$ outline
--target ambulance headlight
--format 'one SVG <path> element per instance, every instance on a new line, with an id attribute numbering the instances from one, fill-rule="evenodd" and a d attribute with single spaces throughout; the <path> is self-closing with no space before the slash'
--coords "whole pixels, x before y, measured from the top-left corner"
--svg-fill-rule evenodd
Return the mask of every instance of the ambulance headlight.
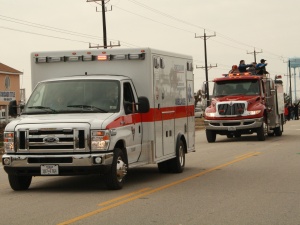
<path id="1" fill-rule="evenodd" d="M 4 148 L 5 152 L 14 152 L 14 132 L 4 132 Z"/>
<path id="2" fill-rule="evenodd" d="M 248 111 L 249 115 L 256 115 L 260 113 L 262 111 L 260 110 L 255 110 L 253 111 Z"/>
<path id="3" fill-rule="evenodd" d="M 108 131 L 102 130 L 94 130 L 92 131 L 91 140 L 91 147 L 92 151 L 103 150 L 107 150 L 109 146 L 110 142 L 110 133 Z"/>

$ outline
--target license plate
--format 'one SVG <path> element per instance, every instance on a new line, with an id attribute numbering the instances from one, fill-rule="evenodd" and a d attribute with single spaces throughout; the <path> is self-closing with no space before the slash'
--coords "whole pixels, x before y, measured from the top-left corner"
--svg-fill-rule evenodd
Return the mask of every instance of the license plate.
<path id="1" fill-rule="evenodd" d="M 59 173 L 59 169 L 58 165 L 41 165 L 41 175 L 58 175 Z"/>
<path id="2" fill-rule="evenodd" d="M 228 127 L 228 131 L 236 131 L 236 127 Z"/>

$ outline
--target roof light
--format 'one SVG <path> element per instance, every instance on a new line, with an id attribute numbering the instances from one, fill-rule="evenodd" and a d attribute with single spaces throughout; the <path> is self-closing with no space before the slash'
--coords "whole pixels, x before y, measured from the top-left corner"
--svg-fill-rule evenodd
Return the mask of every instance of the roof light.
<path id="1" fill-rule="evenodd" d="M 82 56 L 82 60 L 85 61 L 92 61 L 92 57 L 93 59 L 92 55 L 88 55 L 86 56 Z"/>
<path id="2" fill-rule="evenodd" d="M 144 60 L 145 58 L 145 53 L 140 53 L 142 54 L 128 54 L 128 59 L 131 60 L 135 60 L 139 59 Z"/>
<path id="3" fill-rule="evenodd" d="M 98 55 L 97 58 L 98 61 L 107 61 L 108 60 L 108 56 L 106 55 Z"/>
<path id="4" fill-rule="evenodd" d="M 70 57 L 65 57 L 65 61 L 76 62 L 76 61 L 80 61 L 81 57 L 82 56 L 68 56 Z"/>
<path id="5" fill-rule="evenodd" d="M 126 55 L 113 55 L 113 59 L 118 60 L 125 60 L 126 59 Z"/>
<path id="6" fill-rule="evenodd" d="M 37 57 L 36 59 L 36 63 L 46 63 L 47 61 L 47 57 Z"/>
<path id="7" fill-rule="evenodd" d="M 58 62 L 62 61 L 62 58 L 60 57 L 47 57 L 47 62 L 51 62 L 49 63 L 54 62 Z"/>

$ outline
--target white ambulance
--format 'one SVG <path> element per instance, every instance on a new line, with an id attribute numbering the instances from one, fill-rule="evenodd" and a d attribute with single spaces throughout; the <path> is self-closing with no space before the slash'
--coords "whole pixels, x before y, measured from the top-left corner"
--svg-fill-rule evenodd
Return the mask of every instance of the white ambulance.
<path id="1" fill-rule="evenodd" d="M 105 174 L 107 187 L 111 189 L 122 189 L 128 168 L 149 164 L 158 164 L 159 172 L 172 172 L 179 173 L 183 171 L 185 164 L 185 154 L 195 150 L 194 100 L 193 95 L 193 66 L 192 57 L 180 54 L 171 53 L 148 48 L 135 48 L 133 49 L 118 49 L 42 52 L 36 52 L 31 54 L 32 68 L 32 87 L 35 87 L 21 114 L 14 120 L 6 126 L 4 134 L 4 145 L 5 153 L 2 159 L 4 169 L 8 174 L 10 185 L 13 190 L 23 190 L 29 188 L 33 176 L 54 176 L 96 174 Z M 10 115 L 16 114 L 16 102 L 10 102 Z"/>

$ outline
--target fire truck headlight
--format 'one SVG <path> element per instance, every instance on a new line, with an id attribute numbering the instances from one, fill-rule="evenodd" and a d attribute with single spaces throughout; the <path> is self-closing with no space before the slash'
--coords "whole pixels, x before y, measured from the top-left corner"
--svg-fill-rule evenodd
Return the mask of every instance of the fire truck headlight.
<path id="1" fill-rule="evenodd" d="M 103 150 L 107 150 L 109 146 L 110 142 L 110 135 L 108 131 L 98 130 L 94 130 L 92 131 L 91 140 L 91 147 L 92 151 Z"/>
<path id="2" fill-rule="evenodd" d="M 4 132 L 4 148 L 5 152 L 14 152 L 14 133 L 12 132 Z"/>
<path id="3" fill-rule="evenodd" d="M 210 117 L 215 117 L 216 115 L 215 111 L 214 113 L 205 113 L 205 116 Z"/>
<path id="4" fill-rule="evenodd" d="M 249 115 L 256 115 L 260 113 L 262 111 L 260 110 L 255 110 L 253 111 L 248 111 Z"/>

